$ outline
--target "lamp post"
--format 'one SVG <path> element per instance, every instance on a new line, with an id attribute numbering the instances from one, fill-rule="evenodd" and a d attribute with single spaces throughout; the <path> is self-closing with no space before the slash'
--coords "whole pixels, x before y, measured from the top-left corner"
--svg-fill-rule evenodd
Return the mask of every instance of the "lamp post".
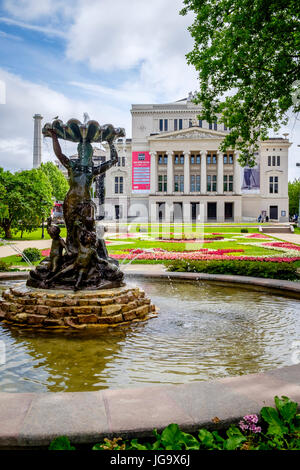
<path id="1" fill-rule="evenodd" d="M 44 217 L 45 219 L 44 212 L 44 208 L 43 210 L 42 225 L 42 233 L 41 238 L 44 239 Z M 47 201 L 41 200 L 41 204 L 43 207 L 46 203 L 47 205 Z"/>
<path id="2" fill-rule="evenodd" d="M 299 195 L 299 199 L 298 212 L 297 227 L 300 227 L 300 219 L 299 221 L 300 217 L 299 219 L 300 213 L 300 192 Z M 297 147 L 300 147 L 300 145 L 297 145 Z"/>

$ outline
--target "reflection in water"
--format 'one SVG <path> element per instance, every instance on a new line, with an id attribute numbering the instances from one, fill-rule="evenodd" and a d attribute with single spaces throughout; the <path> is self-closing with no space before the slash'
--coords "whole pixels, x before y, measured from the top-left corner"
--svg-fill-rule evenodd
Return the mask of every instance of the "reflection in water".
<path id="1" fill-rule="evenodd" d="M 252 373 L 291 364 L 291 343 L 299 338 L 300 328 L 300 318 L 297 312 L 299 304 L 297 300 L 239 288 L 218 286 L 206 283 L 172 281 L 172 289 L 167 282 L 131 279 L 129 283 L 143 288 L 152 301 L 160 310 L 158 317 L 147 322 L 135 324 L 106 332 L 67 332 L 63 334 L 47 333 L 40 334 L 0 324 L 0 340 L 5 341 L 7 361 L 5 365 L 0 365 L 0 391 L 14 392 L 73 391 L 89 391 L 107 388 L 137 387 L 149 384 L 172 384 L 214 379 L 225 376 Z"/>

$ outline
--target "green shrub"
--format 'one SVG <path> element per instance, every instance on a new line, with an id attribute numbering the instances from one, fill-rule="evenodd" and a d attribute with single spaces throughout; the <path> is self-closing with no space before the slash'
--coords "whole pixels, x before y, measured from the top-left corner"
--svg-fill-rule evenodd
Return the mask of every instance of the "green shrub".
<path id="1" fill-rule="evenodd" d="M 299 275 L 297 272 L 297 268 L 293 263 L 281 262 L 256 261 L 248 260 L 201 260 L 197 261 L 178 260 L 167 263 L 168 271 L 179 272 L 210 273 L 208 274 L 222 274 L 246 276 L 288 280 L 294 280 L 299 279 Z"/>
<path id="2" fill-rule="evenodd" d="M 2 272 L 6 272 L 11 270 L 10 267 L 11 265 L 7 263 L 4 261 L 0 260 L 0 271 Z"/>
<path id="3" fill-rule="evenodd" d="M 239 231 L 242 233 L 248 233 L 248 229 L 247 228 L 243 228 Z"/>
<path id="4" fill-rule="evenodd" d="M 21 260 L 24 262 L 28 261 L 26 259 L 26 258 L 31 262 L 35 262 L 41 260 L 42 256 L 39 249 L 35 248 L 28 248 L 23 250 L 23 255 L 25 255 L 25 257 L 22 256 Z"/>

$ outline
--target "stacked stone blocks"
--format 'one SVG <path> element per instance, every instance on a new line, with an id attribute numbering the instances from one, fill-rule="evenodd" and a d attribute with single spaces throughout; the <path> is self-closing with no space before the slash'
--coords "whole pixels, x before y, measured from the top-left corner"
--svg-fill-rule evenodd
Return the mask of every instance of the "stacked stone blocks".
<path id="1" fill-rule="evenodd" d="M 120 287 L 122 288 L 106 289 L 94 291 L 81 291 L 74 293 L 69 291 L 61 292 L 52 292 L 29 288 L 10 288 L 4 292 L 0 301 L 0 319 L 12 323 L 30 327 L 55 328 L 66 328 L 81 329 L 89 327 L 114 326 L 134 321 L 141 321 L 157 315 L 155 307 L 145 295 L 144 291 L 138 288 Z"/>

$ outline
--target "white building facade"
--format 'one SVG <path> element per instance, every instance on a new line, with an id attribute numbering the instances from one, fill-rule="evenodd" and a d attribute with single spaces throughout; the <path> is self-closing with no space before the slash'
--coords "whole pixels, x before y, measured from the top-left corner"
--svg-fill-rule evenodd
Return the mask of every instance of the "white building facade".
<path id="1" fill-rule="evenodd" d="M 215 123 L 211 124 L 197 119 L 199 108 L 192 101 L 191 93 L 186 99 L 166 104 L 132 105 L 132 139 L 119 139 L 116 144 L 119 155 L 119 164 L 107 172 L 105 179 L 105 216 L 106 220 L 164 222 L 231 222 L 256 221 L 259 215 L 266 216 L 272 221 L 281 222 L 288 222 L 288 150 L 291 144 L 286 138 L 273 138 L 260 143 L 259 151 L 256 157 L 257 165 L 253 168 L 241 168 L 238 162 L 238 152 L 234 151 L 220 152 L 219 147 L 227 132 L 223 124 Z M 106 158 L 110 157 L 106 147 Z"/>

